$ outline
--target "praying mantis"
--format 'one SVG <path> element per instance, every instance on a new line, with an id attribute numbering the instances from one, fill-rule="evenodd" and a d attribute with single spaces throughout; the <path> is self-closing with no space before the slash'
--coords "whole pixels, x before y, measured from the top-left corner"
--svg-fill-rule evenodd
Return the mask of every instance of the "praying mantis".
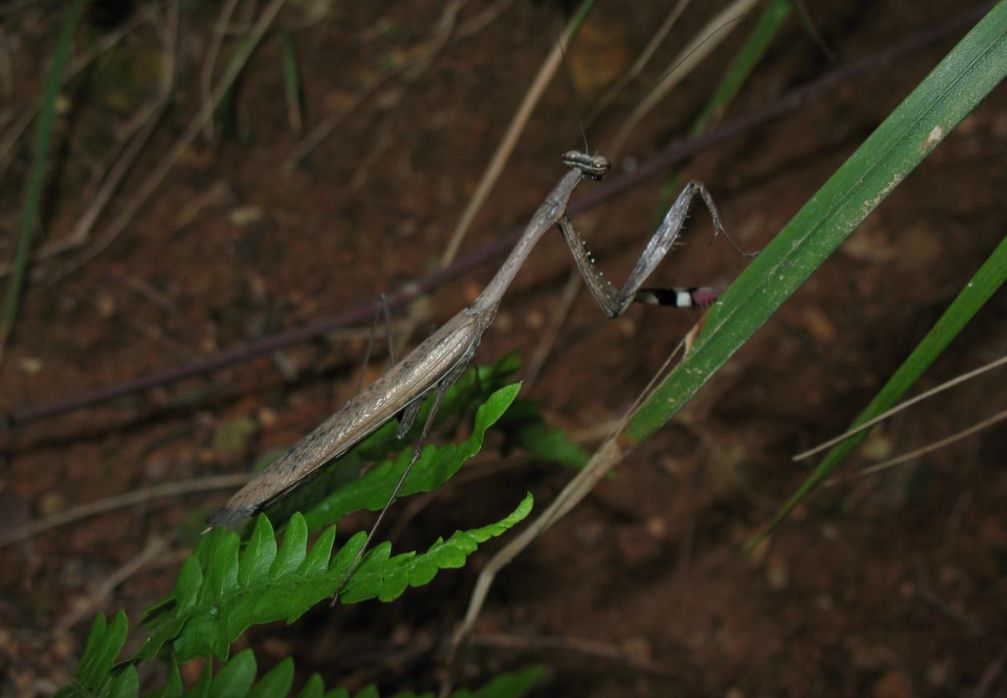
<path id="1" fill-rule="evenodd" d="M 709 288 L 665 289 L 641 287 L 678 239 L 693 199 L 698 195 L 711 213 L 715 234 L 723 232 L 720 216 L 709 192 L 701 182 L 691 181 L 683 188 L 645 248 L 622 288 L 618 290 L 602 275 L 566 212 L 570 197 L 584 179 L 600 180 L 611 166 L 605 157 L 570 150 L 561 157 L 568 169 L 536 211 L 510 254 L 479 296 L 300 441 L 273 464 L 235 493 L 207 522 L 211 528 L 243 521 L 316 474 L 322 466 L 343 454 L 397 414 L 403 412 L 397 434 L 400 439 L 411 429 L 425 396 L 433 393 L 433 402 L 409 462 L 343 579 L 343 584 L 352 575 L 420 455 L 447 389 L 455 383 L 472 361 L 482 337 L 495 318 L 502 297 L 537 243 L 554 225 L 558 225 L 589 290 L 608 317 L 618 317 L 634 302 L 676 306 L 681 308 L 707 306 L 716 299 L 716 292 Z"/>

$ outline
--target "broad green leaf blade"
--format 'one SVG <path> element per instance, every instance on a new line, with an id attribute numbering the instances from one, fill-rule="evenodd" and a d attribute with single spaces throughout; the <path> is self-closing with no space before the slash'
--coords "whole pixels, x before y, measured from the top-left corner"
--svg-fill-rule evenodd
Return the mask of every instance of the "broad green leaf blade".
<path id="1" fill-rule="evenodd" d="M 735 55 L 719 84 L 690 129 L 690 135 L 695 136 L 703 132 L 710 123 L 719 116 L 741 88 L 790 14 L 793 0 L 770 0 L 749 36 Z"/>
<path id="2" fill-rule="evenodd" d="M 1007 279 L 1007 237 L 1005 237 L 986 261 L 900 367 L 895 372 L 866 408 L 851 425 L 850 430 L 893 407 L 958 334 L 992 295 Z M 775 529 L 807 495 L 827 478 L 868 434 L 868 429 L 836 445 L 826 456 L 814 471 L 784 505 L 767 527 L 759 534 L 752 544 L 756 544 Z"/>
<path id="3" fill-rule="evenodd" d="M 712 308 L 692 351 L 682 360 L 633 415 L 623 434 L 628 444 L 639 443 L 665 424 L 841 243 L 1002 79 L 1007 69 L 1007 3 L 1001 2 L 960 42 L 809 201 L 761 253 Z"/>
<path id="4" fill-rule="evenodd" d="M 95 690 L 99 690 L 107 679 L 116 659 L 124 644 L 128 630 L 128 624 L 125 612 L 120 610 L 107 625 L 103 614 L 97 617 L 88 638 L 82 660 L 77 672 L 77 677 L 81 684 Z"/>
<path id="5" fill-rule="evenodd" d="M 306 683 L 302 690 L 298 695 L 298 698 L 322 698 L 325 694 L 325 687 L 322 678 L 317 674 L 313 674 Z M 337 695 L 342 696 L 349 696 L 345 690 L 337 689 Z"/>
<path id="6" fill-rule="evenodd" d="M 251 535 L 240 557 L 238 578 L 240 584 L 247 585 L 250 581 L 261 578 L 269 572 L 277 554 L 277 548 L 274 531 L 267 517 L 259 517 Z"/>
<path id="7" fill-rule="evenodd" d="M 117 676 L 113 678 L 110 688 L 105 694 L 108 698 L 138 698 L 139 694 L 139 677 L 135 666 L 131 665 L 127 665 Z"/>
<path id="8" fill-rule="evenodd" d="M 286 528 L 283 542 L 269 571 L 269 577 L 276 578 L 288 575 L 299 567 L 306 556 L 306 546 L 308 534 L 308 529 L 303 516 L 299 514 L 294 514 Z"/>
<path id="9" fill-rule="evenodd" d="M 138 685 L 135 670 L 130 666 L 115 676 L 111 674 L 116 658 L 124 645 L 128 629 L 126 614 L 120 610 L 109 623 L 102 612 L 97 615 L 88 636 L 82 657 L 74 678 L 69 685 L 62 688 L 54 695 L 58 698 L 90 698 L 94 696 L 119 696 L 128 697 L 138 694 Z"/>
<path id="10" fill-rule="evenodd" d="M 172 659 L 165 684 L 147 695 L 158 698 L 268 698 L 288 696 L 293 683 L 295 670 L 293 660 L 288 657 L 256 681 L 257 661 L 251 649 L 245 649 L 223 664 L 214 675 L 211 662 L 206 665 L 195 685 L 187 691 L 183 686 L 177 662 Z M 451 698 L 522 698 L 546 673 L 545 667 L 531 666 L 514 672 L 500 674 L 483 687 L 475 691 L 461 689 L 451 694 Z M 87 688 L 76 681 L 55 695 L 71 698 L 133 698 L 139 695 L 139 681 L 137 667 L 131 663 L 113 676 L 109 672 L 100 678 L 104 689 Z M 326 689 L 321 677 L 314 673 L 307 681 L 299 694 L 299 698 L 351 698 L 350 692 L 342 688 Z M 380 694 L 375 686 L 371 685 L 354 694 L 352 698 L 379 698 Z M 435 698 L 433 693 L 416 694 L 410 691 L 402 691 L 395 694 L 395 698 Z"/>
<path id="11" fill-rule="evenodd" d="M 250 690 L 254 682 L 257 669 L 257 663 L 251 649 L 245 649 L 224 665 L 213 679 L 210 694 L 216 698 L 244 698 Z"/>
<path id="12" fill-rule="evenodd" d="M 257 683 L 249 694 L 247 698 L 272 698 L 276 696 L 286 696 L 290 690 L 294 677 L 294 664 L 291 658 L 287 657 L 269 672 Z"/>

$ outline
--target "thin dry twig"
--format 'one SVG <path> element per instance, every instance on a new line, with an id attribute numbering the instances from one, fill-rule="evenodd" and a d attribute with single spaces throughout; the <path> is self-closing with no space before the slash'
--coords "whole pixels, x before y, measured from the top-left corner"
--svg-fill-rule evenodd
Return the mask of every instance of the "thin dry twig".
<path id="1" fill-rule="evenodd" d="M 91 231 L 147 143 L 170 104 L 177 75 L 178 3 L 174 1 L 164 33 L 169 59 L 158 95 L 153 102 L 136 114 L 125 127 L 111 158 L 112 163 L 103 176 L 97 178 L 97 189 L 84 197 L 90 204 L 78 218 L 69 236 L 46 245 L 33 254 L 30 263 L 35 264 L 82 247 L 89 242 Z M 0 278 L 7 276 L 14 269 L 11 264 L 0 265 Z"/>
<path id="2" fill-rule="evenodd" d="M 67 241 L 62 247 L 66 249 L 84 244 L 89 240 L 91 230 L 126 175 L 129 171 L 166 111 L 171 98 L 175 60 L 174 53 L 163 87 L 155 101 L 136 115 L 126 127 L 120 142 L 123 146 L 118 153 L 114 154 L 111 167 L 107 169 L 107 174 L 99 178 L 100 187 L 86 198 L 92 202 L 79 219 Z"/>
<path id="3" fill-rule="evenodd" d="M 668 670 L 653 662 L 639 656 L 631 650 L 613 644 L 600 642 L 592 639 L 563 636 L 547 636 L 539 635 L 529 636 L 501 633 L 473 635 L 470 639 L 470 644 L 477 646 L 528 651 L 556 651 L 571 652 L 613 661 L 623 663 L 633 668 L 656 674 L 669 674 Z"/>
<path id="4" fill-rule="evenodd" d="M 1007 647 L 1003 647 L 997 654 L 984 670 L 972 693 L 970 694 L 970 698 L 985 698 L 993 693 L 996 684 L 1003 673 L 1004 668 L 1007 663 Z"/>
<path id="5" fill-rule="evenodd" d="M 667 36 L 679 17 L 689 4 L 690 0 L 679 0 L 655 32 L 651 39 L 630 68 L 617 82 L 610 87 L 591 110 L 585 121 L 589 125 L 602 113 L 630 82 L 639 75 L 653 56 L 657 49 Z"/>
<path id="6" fill-rule="evenodd" d="M 889 469 L 937 450 L 962 440 L 991 427 L 1007 419 L 1007 410 L 1003 410 L 965 429 L 909 452 L 896 457 L 862 469 L 851 475 L 844 477 L 835 478 L 827 484 L 834 485 L 847 479 L 865 477 Z"/>
<path id="7" fill-rule="evenodd" d="M 1007 355 L 973 370 L 960 375 L 897 405 L 874 418 L 838 436 L 828 440 L 813 448 L 800 453 L 792 457 L 792 461 L 799 461 L 807 458 L 831 447 L 859 433 L 872 427 L 917 403 L 947 390 L 959 384 L 967 381 L 1007 364 Z"/>
<path id="8" fill-rule="evenodd" d="M 676 57 L 668 70 L 644 99 L 624 121 L 607 151 L 613 161 L 617 160 L 627 140 L 640 122 L 657 104 L 667 96 L 668 92 L 725 39 L 729 32 L 722 31 L 734 23 L 752 9 L 757 0 L 736 0 L 713 18 L 706 25 Z"/>
<path id="9" fill-rule="evenodd" d="M 449 695 L 452 685 L 451 679 L 456 658 L 463 643 L 467 640 L 484 604 L 496 575 L 542 533 L 563 516 L 593 488 L 624 456 L 625 452 L 616 439 L 609 439 L 598 449 L 586 467 L 579 472 L 553 501 L 533 522 L 495 554 L 482 570 L 472 593 L 465 617 L 453 633 L 449 652 L 447 678 L 441 689 L 441 696 Z"/>
<path id="10" fill-rule="evenodd" d="M 698 153 L 751 131 L 809 103 L 863 75 L 868 74 L 944 39 L 974 24 L 989 9 L 987 4 L 915 33 L 902 42 L 869 55 L 844 67 L 836 69 L 744 115 L 724 121 L 719 127 L 694 138 L 674 141 L 643 162 L 634 170 L 619 174 L 571 203 L 568 214 L 575 215 L 597 207 L 624 194 L 640 183 L 661 174 L 671 167 Z M 321 317 L 310 323 L 220 351 L 197 362 L 146 375 L 49 403 L 18 407 L 0 416 L 0 424 L 22 424 L 63 414 L 130 394 L 206 373 L 273 353 L 278 350 L 317 338 L 334 330 L 369 321 L 373 313 L 373 303 L 362 303 L 339 313 Z M 515 229 L 444 269 L 430 273 L 387 296 L 389 311 L 401 308 L 416 298 L 504 254 L 512 248 L 522 231 Z"/>
<path id="11" fill-rule="evenodd" d="M 37 115 L 38 107 L 34 109 L 29 109 L 18 117 L 6 130 L 4 137 L 0 142 L 0 178 L 4 177 L 11 161 L 11 155 L 14 148 Z"/>
<path id="12" fill-rule="evenodd" d="M 146 22 L 156 23 L 158 19 L 156 8 L 153 4 L 144 7 L 120 26 L 110 31 L 99 39 L 86 51 L 71 61 L 63 80 L 64 84 L 87 68 L 94 60 L 115 46 L 131 32 Z"/>
<path id="13" fill-rule="evenodd" d="M 440 260 L 441 268 L 449 265 L 454 259 L 475 217 L 481 209 L 489 193 L 499 178 L 529 120 L 532 113 L 561 64 L 566 53 L 568 44 L 581 21 L 578 12 L 567 25 L 542 64 L 512 118 L 488 165 L 455 228 Z"/>
<path id="14" fill-rule="evenodd" d="M 33 255 L 30 263 L 35 264 L 86 245 L 90 240 L 91 231 L 147 143 L 170 104 L 177 76 L 178 16 L 178 2 L 171 2 L 171 7 L 163 34 L 166 47 L 165 53 L 169 58 L 167 67 L 162 76 L 161 88 L 157 98 L 148 106 L 136 114 L 125 127 L 111 158 L 113 163 L 104 176 L 98 178 L 98 189 L 84 198 L 90 203 L 75 225 L 69 236 L 46 245 Z M 10 265 L 0 268 L 0 277 L 5 276 L 12 271 Z"/>
<path id="15" fill-rule="evenodd" d="M 447 664 L 446 678 L 441 688 L 441 695 L 445 697 L 450 691 L 454 664 L 459 650 L 470 634 L 485 602 L 490 588 L 497 574 L 536 539 L 572 509 L 632 450 L 619 436 L 638 407 L 669 368 L 673 359 L 684 349 L 684 341 L 678 344 L 626 412 L 607 440 L 599 447 L 586 466 L 573 477 L 564 488 L 540 515 L 493 556 L 481 572 L 471 596 L 464 619 L 453 632 Z"/>
<path id="16" fill-rule="evenodd" d="M 371 171 L 382 159 L 394 143 L 393 135 L 387 130 L 381 130 L 370 150 L 361 160 L 349 182 L 348 189 L 353 195 L 358 194 L 364 186 Z"/>
<path id="17" fill-rule="evenodd" d="M 157 100 L 142 111 L 132 120 L 120 142 L 124 146 L 114 159 L 111 167 L 101 181 L 97 190 L 84 198 L 90 202 L 86 210 L 80 215 L 70 235 L 45 245 L 32 255 L 29 264 L 35 265 L 86 245 L 95 224 L 148 141 L 166 110 L 171 96 L 164 92 Z M 7 276 L 14 270 L 11 263 L 0 264 L 0 279 Z"/>
<path id="18" fill-rule="evenodd" d="M 812 41 L 830 62 L 837 63 L 838 59 L 836 52 L 828 45 L 809 13 L 805 4 L 804 0 L 794 0 L 794 4 L 801 22 Z"/>
<path id="19" fill-rule="evenodd" d="M 414 81 L 448 43 L 453 33 L 458 15 L 468 0 L 452 0 L 445 8 L 437 22 L 434 36 L 424 42 L 412 52 L 412 57 L 386 69 L 357 91 L 353 98 L 339 110 L 328 116 L 311 130 L 285 162 L 284 169 L 288 172 L 292 171 L 343 123 L 357 109 L 387 84 L 401 75 L 405 75 L 410 81 Z"/>
<path id="20" fill-rule="evenodd" d="M 96 609 L 102 606 L 106 598 L 110 596 L 115 589 L 164 552 L 168 548 L 169 540 L 155 535 L 142 550 L 96 585 L 86 598 L 78 599 L 61 619 L 55 625 L 56 634 L 66 632 L 84 618 L 92 615 Z"/>
<path id="21" fill-rule="evenodd" d="M 973 636 L 982 637 L 990 635 L 990 629 L 982 620 L 966 610 L 945 600 L 921 573 L 918 578 L 916 584 L 917 596 Z"/>
<path id="22" fill-rule="evenodd" d="M 523 382 L 523 390 L 529 390 L 537 381 L 550 356 L 564 324 L 571 311 L 582 285 L 579 270 L 575 267 L 570 270 L 568 278 L 556 306 L 550 315 L 549 322 L 530 360 Z"/>
<path id="23" fill-rule="evenodd" d="M 75 507 L 60 513 L 32 523 L 17 527 L 0 534 L 0 548 L 49 530 L 104 513 L 141 504 L 150 500 L 181 495 L 235 488 L 249 482 L 255 473 L 238 473 L 164 483 L 136 490 Z"/>
<path id="24" fill-rule="evenodd" d="M 211 40 L 200 76 L 200 84 L 204 109 L 212 100 L 213 94 L 212 85 L 214 68 L 233 14 L 239 0 L 225 0 L 213 30 L 213 34 Z M 212 141 L 214 136 L 214 120 L 211 118 L 206 121 L 204 128 L 204 136 L 208 141 Z M 215 105 L 211 110 L 215 112 Z"/>
<path id="25" fill-rule="evenodd" d="M 244 67 L 252 53 L 272 24 L 286 0 L 271 0 L 261 14 L 249 35 L 247 49 L 242 57 L 229 65 L 214 91 L 212 100 L 204 105 L 166 156 L 145 179 L 111 224 L 82 256 L 59 272 L 59 280 L 78 270 L 108 248 L 130 224 L 135 216 L 196 138 L 204 125 L 213 115 L 220 102 Z"/>
<path id="26" fill-rule="evenodd" d="M 62 84 L 65 85 L 91 64 L 97 58 L 112 48 L 131 32 L 145 22 L 156 20 L 156 13 L 152 7 L 145 7 L 127 22 L 102 37 L 84 53 L 72 60 L 62 78 Z M 9 131 L 0 145 L 0 179 L 5 174 L 10 162 L 11 151 L 38 114 L 41 107 L 41 100 L 36 101 Z"/>
<path id="27" fill-rule="evenodd" d="M 495 3 L 487 7 L 480 13 L 460 24 L 455 33 L 455 38 L 459 40 L 467 38 L 482 31 L 495 21 L 513 4 L 514 0 L 498 0 Z"/>

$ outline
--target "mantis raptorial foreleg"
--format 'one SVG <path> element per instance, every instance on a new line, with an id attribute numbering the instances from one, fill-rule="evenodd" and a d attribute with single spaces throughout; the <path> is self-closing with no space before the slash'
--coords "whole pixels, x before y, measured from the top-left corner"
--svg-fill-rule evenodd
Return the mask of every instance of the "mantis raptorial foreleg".
<path id="1" fill-rule="evenodd" d="M 715 233 L 724 233 L 718 210 L 704 184 L 694 181 L 688 183 L 676 199 L 648 243 L 622 288 L 618 289 L 603 276 L 569 218 L 563 215 L 558 223 L 584 280 L 595 299 L 609 317 L 618 317 L 634 302 L 652 303 L 685 307 L 708 305 L 717 299 L 714 289 L 643 289 L 642 285 L 675 243 L 681 232 L 692 200 L 699 195 L 711 214 Z M 624 420 L 612 436 L 602 445 L 589 462 L 567 485 L 551 504 L 517 536 L 513 538 L 489 561 L 480 574 L 463 621 L 454 631 L 448 661 L 448 681 L 442 688 L 441 695 L 445 695 L 450 683 L 451 666 L 458 650 L 476 621 L 496 574 L 541 534 L 582 500 L 623 457 L 626 449 L 619 441 L 618 434 L 624 425 Z"/>
<path id="2" fill-rule="evenodd" d="M 717 292 L 710 288 L 641 288 L 646 280 L 672 248 L 680 234 L 693 199 L 699 195 L 711 214 L 715 234 L 724 232 L 717 209 L 706 187 L 701 182 L 691 181 L 682 190 L 649 241 L 622 288 L 618 289 L 603 276 L 570 219 L 565 216 L 559 220 L 559 225 L 587 287 L 606 314 L 613 318 L 618 317 L 634 302 L 689 308 L 709 305 L 716 300 Z"/>

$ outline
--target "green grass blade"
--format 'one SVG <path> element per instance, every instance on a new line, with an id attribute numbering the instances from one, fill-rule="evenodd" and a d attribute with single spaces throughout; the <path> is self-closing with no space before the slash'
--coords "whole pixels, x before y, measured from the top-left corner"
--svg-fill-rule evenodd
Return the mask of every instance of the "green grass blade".
<path id="1" fill-rule="evenodd" d="M 712 122 L 720 118 L 743 85 L 790 14 L 792 4 L 792 0 L 771 0 L 763 12 L 749 36 L 731 61 L 720 82 L 689 130 L 690 136 L 695 137 L 704 132 Z M 657 215 L 656 220 L 660 220 L 676 196 L 679 188 L 680 169 L 675 169 L 662 187 L 661 198 L 661 211 Z"/>
<path id="2" fill-rule="evenodd" d="M 57 100 L 73 40 L 82 12 L 85 0 L 74 0 L 63 22 L 52 63 L 46 79 L 45 90 L 36 128 L 33 157 L 21 219 L 21 228 L 2 316 L 0 320 L 0 358 L 16 321 L 21 292 L 24 285 L 33 235 L 37 226 L 55 118 Z"/>
<path id="3" fill-rule="evenodd" d="M 722 113 L 724 109 L 737 94 L 790 14 L 793 0 L 771 0 L 764 10 L 752 31 L 733 59 L 713 94 L 690 128 L 690 136 L 696 136 L 703 132 L 712 121 Z"/>
<path id="4" fill-rule="evenodd" d="M 1007 2 L 1000 2 L 980 21 L 805 205 L 725 293 L 707 316 L 706 324 L 691 353 L 683 359 L 632 416 L 622 435 L 629 445 L 643 441 L 665 424 L 846 238 L 1002 79 L 1007 69 Z"/>
<path id="5" fill-rule="evenodd" d="M 892 407 L 916 381 L 959 333 L 997 289 L 1007 280 L 1007 238 L 1006 236 L 945 312 L 873 399 L 868 406 L 852 424 L 851 429 L 873 418 Z M 827 478 L 868 434 L 869 429 L 848 438 L 831 449 L 819 465 L 784 505 L 766 528 L 761 531 L 751 545 L 756 544 L 773 531 L 808 494 Z"/>
<path id="6" fill-rule="evenodd" d="M 301 110 L 301 87 L 300 72 L 296 53 L 290 32 L 284 29 L 282 33 L 282 55 L 285 95 L 288 118 L 288 122 L 293 132 L 300 133 L 302 127 Z"/>

